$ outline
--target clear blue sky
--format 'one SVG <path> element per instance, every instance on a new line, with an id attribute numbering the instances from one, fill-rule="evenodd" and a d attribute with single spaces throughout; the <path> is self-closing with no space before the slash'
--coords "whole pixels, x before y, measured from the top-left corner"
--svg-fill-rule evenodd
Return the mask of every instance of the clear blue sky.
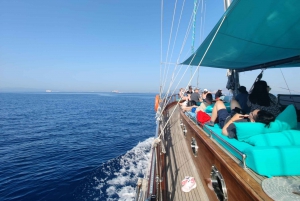
<path id="1" fill-rule="evenodd" d="M 24 1 L 18 0 L 0 0 L 0 89 L 13 89 L 17 88 L 60 91 L 81 92 L 118 90 L 122 92 L 158 92 L 160 81 L 160 1 L 106 0 L 28 0 Z M 219 88 L 225 88 L 226 82 L 225 70 L 217 70 L 210 68 L 200 68 L 200 87 L 212 90 Z M 206 17 L 204 31 L 205 36 L 223 13 L 223 0 L 206 0 Z M 168 1 L 164 6 L 166 12 L 164 16 L 164 52 L 166 52 L 173 10 L 175 1 Z M 280 87 L 286 88 L 279 69 L 266 72 L 266 79 L 277 94 Z M 259 72 L 241 73 L 241 83 L 249 88 Z M 193 4 L 193 0 L 188 0 L 185 7 L 187 15 L 183 17 L 187 23 Z M 185 32 L 179 31 L 178 40 L 182 43 Z M 180 87 L 185 87 L 190 74 L 189 72 Z M 198 35 L 195 41 L 196 49 L 201 41 Z M 187 49 L 180 58 L 182 62 L 188 53 Z M 177 9 L 181 9 L 182 1 L 178 1 Z M 191 47 L 191 35 L 189 37 L 187 46 Z M 285 74 L 293 76 L 294 69 Z M 200 30 L 199 18 L 196 30 Z M 180 50 L 180 45 L 176 45 L 176 51 Z M 176 61 L 175 55 L 172 62 Z M 191 84 L 196 85 L 196 80 Z M 289 78 L 289 82 L 295 82 Z"/>

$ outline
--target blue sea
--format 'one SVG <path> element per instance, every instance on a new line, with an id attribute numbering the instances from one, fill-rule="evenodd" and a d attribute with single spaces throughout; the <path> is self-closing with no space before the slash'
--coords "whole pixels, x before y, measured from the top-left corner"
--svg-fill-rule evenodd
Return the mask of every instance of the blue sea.
<path id="1" fill-rule="evenodd" d="M 41 200 L 45 201 L 56 200 L 133 200 L 137 178 L 143 176 L 146 172 L 149 159 L 149 153 L 155 130 L 154 94 L 74 93 L 0 93 L 0 201 L 15 200 L 34 201 Z"/>

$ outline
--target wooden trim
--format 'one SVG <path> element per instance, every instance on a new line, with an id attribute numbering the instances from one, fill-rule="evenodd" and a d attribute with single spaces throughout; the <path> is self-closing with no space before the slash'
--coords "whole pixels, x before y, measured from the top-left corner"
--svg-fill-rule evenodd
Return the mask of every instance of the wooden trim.
<path id="1" fill-rule="evenodd" d="M 199 152 L 203 153 L 195 162 L 200 174 L 202 169 L 205 173 L 206 172 L 205 176 L 201 175 L 202 181 L 206 175 L 208 170 L 203 170 L 208 167 L 210 172 L 209 166 L 214 165 L 216 166 L 223 176 L 228 190 L 228 196 L 229 200 L 238 200 L 236 201 L 245 200 L 272 200 L 265 193 L 262 189 L 259 183 L 252 177 L 241 167 L 226 153 L 214 142 L 205 134 L 203 130 L 196 126 L 193 121 L 188 118 L 182 111 L 181 116 L 184 121 L 189 133 L 190 132 L 194 134 L 197 139 L 198 146 L 200 150 Z M 210 198 L 211 191 L 207 188 L 207 193 Z"/>
<path id="2" fill-rule="evenodd" d="M 160 191 L 161 193 L 160 189 L 161 190 L 160 186 L 161 186 L 159 181 L 158 180 L 159 184 L 158 186 L 157 183 L 157 176 L 160 180 L 161 175 L 160 166 L 161 166 L 160 157 L 160 148 L 159 143 L 155 149 L 156 151 L 156 172 L 155 176 L 156 190 L 156 194 L 155 192 L 157 200 L 161 199 L 160 198 Z"/>
<path id="3" fill-rule="evenodd" d="M 161 167 L 160 171 L 161 169 L 161 174 L 160 174 L 162 179 L 161 184 L 162 200 L 166 200 L 167 196 L 167 185 L 166 187 L 167 182 L 166 182 L 167 180 L 166 173 L 165 169 L 166 170 L 165 154 L 161 152 L 160 153 L 160 157 L 159 157 L 161 162 L 161 166 L 159 167 Z"/>

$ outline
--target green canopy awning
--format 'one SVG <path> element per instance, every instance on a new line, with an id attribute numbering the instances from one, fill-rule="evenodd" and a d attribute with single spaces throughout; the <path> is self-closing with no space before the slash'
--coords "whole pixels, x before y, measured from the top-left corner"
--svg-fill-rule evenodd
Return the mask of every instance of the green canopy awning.
<path id="1" fill-rule="evenodd" d="M 204 53 L 207 49 L 221 22 L 224 16 L 225 19 L 218 32 L 201 64 L 201 66 L 229 69 L 235 69 L 239 71 L 243 71 L 270 67 L 274 68 L 283 67 L 293 67 L 300 66 L 300 0 L 233 0 L 231 5 L 201 45 L 183 64 L 188 65 L 193 65 L 198 66 Z"/>

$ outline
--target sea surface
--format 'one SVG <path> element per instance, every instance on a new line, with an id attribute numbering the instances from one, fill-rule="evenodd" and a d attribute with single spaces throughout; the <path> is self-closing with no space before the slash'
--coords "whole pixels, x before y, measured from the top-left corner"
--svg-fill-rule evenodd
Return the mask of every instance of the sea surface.
<path id="1" fill-rule="evenodd" d="M 13 200 L 36 201 L 41 200 L 45 201 L 60 200 L 68 201 L 77 200 L 133 200 L 134 196 L 137 177 L 142 177 L 146 171 L 150 148 L 155 132 L 154 94 L 98 93 L 0 93 L 0 201 Z"/>

